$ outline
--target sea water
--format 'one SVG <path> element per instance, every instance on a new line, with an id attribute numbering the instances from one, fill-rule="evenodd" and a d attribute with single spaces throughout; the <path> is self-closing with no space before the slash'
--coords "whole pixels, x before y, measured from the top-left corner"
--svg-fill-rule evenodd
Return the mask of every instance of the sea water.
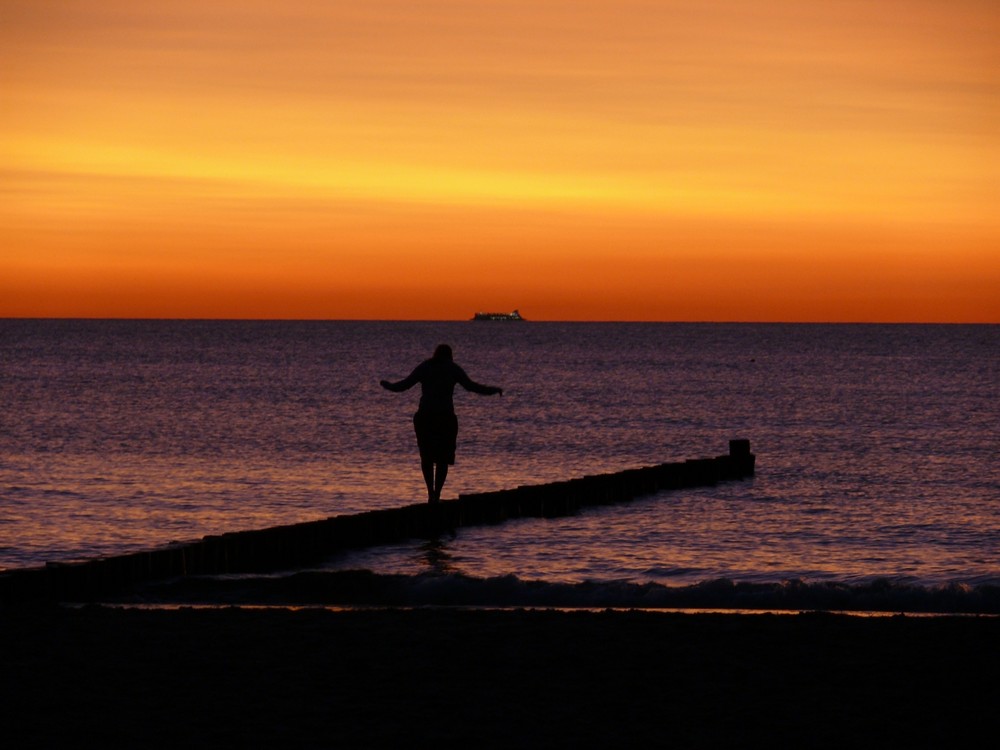
<path id="1" fill-rule="evenodd" d="M 731 438 L 749 438 L 758 466 L 753 479 L 661 494 L 560 519 L 529 519 L 461 531 L 429 548 L 421 541 L 333 556 L 326 567 L 413 576 L 427 571 L 480 578 L 509 576 L 548 583 L 618 582 L 688 585 L 720 580 L 757 583 L 797 581 L 858 585 L 878 581 L 929 586 L 1000 586 L 1000 325 L 665 324 L 509 322 L 371 322 L 0 320 L 0 567 L 19 568 L 139 550 L 224 532 L 272 526 L 425 501 L 411 420 L 419 392 L 385 392 L 377 381 L 403 378 L 440 343 L 449 343 L 472 379 L 505 389 L 501 398 L 456 391 L 460 446 L 443 498 L 725 453 Z"/>

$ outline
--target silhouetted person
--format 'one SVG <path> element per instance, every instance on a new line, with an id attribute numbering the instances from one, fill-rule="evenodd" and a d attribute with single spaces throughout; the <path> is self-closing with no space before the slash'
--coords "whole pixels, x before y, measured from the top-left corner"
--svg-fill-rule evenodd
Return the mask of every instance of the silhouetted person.
<path id="1" fill-rule="evenodd" d="M 380 380 L 380 385 L 390 391 L 401 392 L 420 382 L 422 391 L 418 409 L 413 419 L 421 462 L 421 468 L 428 492 L 428 501 L 434 503 L 438 501 L 448 473 L 448 466 L 454 464 L 455 458 L 458 424 L 454 410 L 453 397 L 454 388 L 457 383 L 467 390 L 484 395 L 502 394 L 502 388 L 483 385 L 472 381 L 462 368 L 454 362 L 451 347 L 442 343 L 436 349 L 432 358 L 420 363 L 407 378 L 397 382 Z"/>

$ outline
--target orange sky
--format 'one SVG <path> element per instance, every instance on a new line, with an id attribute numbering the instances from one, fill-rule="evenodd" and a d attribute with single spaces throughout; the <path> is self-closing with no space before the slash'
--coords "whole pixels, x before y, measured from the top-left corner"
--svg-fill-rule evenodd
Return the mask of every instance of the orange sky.
<path id="1" fill-rule="evenodd" d="M 461 319 L 480 309 L 513 310 L 537 320 L 727 320 L 1000 322 L 1000 4 L 992 0 L 828 0 L 576 1 L 378 0 L 350 3 L 296 0 L 3 0 L 0 9 L 0 316 Z"/>

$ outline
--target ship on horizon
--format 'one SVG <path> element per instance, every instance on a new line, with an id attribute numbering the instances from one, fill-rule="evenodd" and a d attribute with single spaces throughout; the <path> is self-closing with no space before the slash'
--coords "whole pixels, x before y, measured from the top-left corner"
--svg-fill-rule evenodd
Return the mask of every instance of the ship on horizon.
<path id="1" fill-rule="evenodd" d="M 471 320 L 478 321 L 521 321 L 525 320 L 521 315 L 517 309 L 509 313 L 497 312 L 476 312 Z"/>

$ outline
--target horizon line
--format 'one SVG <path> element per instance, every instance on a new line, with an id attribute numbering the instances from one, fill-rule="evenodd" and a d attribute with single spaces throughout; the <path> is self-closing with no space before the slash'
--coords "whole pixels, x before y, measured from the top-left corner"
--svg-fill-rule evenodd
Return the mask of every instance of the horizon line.
<path id="1" fill-rule="evenodd" d="M 95 316 L 48 316 L 15 315 L 0 317 L 0 321 L 23 321 L 162 322 L 215 322 L 219 323 L 236 322 L 250 323 L 281 322 L 325 323 L 343 322 L 348 323 L 453 323 L 476 322 L 469 318 L 322 318 L 300 317 L 237 317 Z M 985 325 L 1000 325 L 1000 321 L 948 321 L 926 320 L 893 321 L 871 320 L 777 320 L 689 319 L 656 320 L 634 319 L 544 319 L 527 318 L 517 321 L 495 321 L 501 325 L 508 323 L 603 324 L 751 325 Z"/>

